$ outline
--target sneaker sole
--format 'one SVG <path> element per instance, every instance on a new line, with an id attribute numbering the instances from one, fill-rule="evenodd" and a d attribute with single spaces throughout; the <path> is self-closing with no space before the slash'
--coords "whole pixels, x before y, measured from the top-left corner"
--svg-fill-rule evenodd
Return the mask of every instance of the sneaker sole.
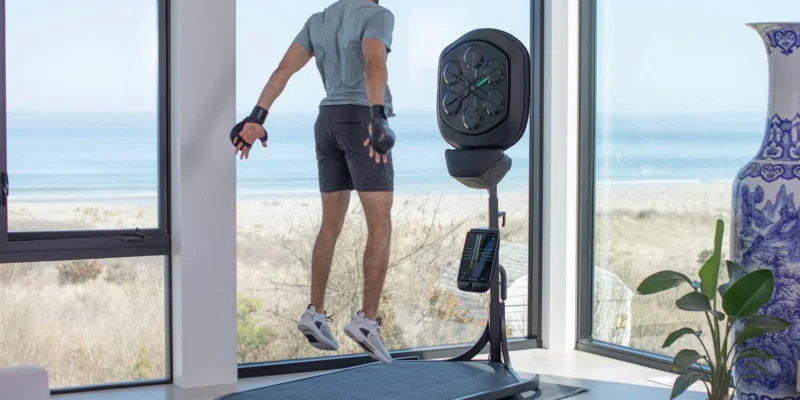
<path id="1" fill-rule="evenodd" d="M 387 358 L 382 352 L 375 351 L 370 344 L 366 341 L 366 337 L 359 337 L 352 333 L 347 329 L 343 329 L 348 337 L 359 345 L 374 359 L 381 362 L 387 363 L 391 363 L 392 361 L 391 357 Z"/>
<path id="2" fill-rule="evenodd" d="M 313 329 L 300 323 L 297 326 L 298 330 L 304 335 L 309 343 L 315 348 L 320 350 L 333 351 L 338 350 L 338 345 L 332 343 L 329 339 L 325 337 L 319 329 Z"/>

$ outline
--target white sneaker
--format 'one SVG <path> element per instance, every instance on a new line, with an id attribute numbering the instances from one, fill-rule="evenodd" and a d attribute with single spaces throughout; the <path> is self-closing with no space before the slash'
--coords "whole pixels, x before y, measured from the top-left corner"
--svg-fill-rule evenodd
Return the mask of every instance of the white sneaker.
<path id="1" fill-rule="evenodd" d="M 297 326 L 300 331 L 307 339 L 312 346 L 321 350 L 329 350 L 333 351 L 338 350 L 338 344 L 329 327 L 328 322 L 333 320 L 326 315 L 317 313 L 313 305 L 309 305 L 306 311 L 301 317 Z"/>
<path id="2" fill-rule="evenodd" d="M 351 322 L 344 327 L 345 334 L 357 343 L 374 359 L 387 363 L 392 363 L 392 358 L 382 341 L 380 334 L 380 326 L 383 320 L 379 317 L 377 321 L 368 321 L 363 312 L 359 311 L 353 318 Z"/>

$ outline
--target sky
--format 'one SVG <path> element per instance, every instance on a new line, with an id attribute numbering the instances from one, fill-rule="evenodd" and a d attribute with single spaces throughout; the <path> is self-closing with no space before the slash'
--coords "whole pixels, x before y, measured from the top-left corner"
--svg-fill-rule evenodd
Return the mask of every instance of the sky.
<path id="1" fill-rule="evenodd" d="M 800 0 L 598 0 L 598 105 L 600 113 L 625 114 L 716 113 L 762 112 L 766 105 L 767 69 L 765 52 L 758 35 L 744 24 L 749 22 L 800 20 Z M 6 0 L 7 18 L 8 111 L 122 111 L 155 112 L 157 91 L 157 9 L 155 0 Z M 469 30 L 484 27 L 501 28 L 516 36 L 530 48 L 529 0 L 383 0 L 380 4 L 392 10 L 396 20 L 393 51 L 389 58 L 389 81 L 398 115 L 431 112 L 435 107 L 438 56 L 442 48 Z M 237 0 L 237 105 L 240 110 L 249 110 L 278 61 L 309 15 L 325 8 L 332 0 L 281 1 L 273 0 Z M 313 114 L 325 91 L 312 61 L 290 81 L 282 97 L 275 104 L 274 111 L 288 114 Z"/>
<path id="2" fill-rule="evenodd" d="M 800 21 L 800 0 L 598 0 L 597 47 L 597 99 L 598 111 L 603 114 L 738 113 L 767 113 L 768 68 L 765 48 L 757 32 L 744 24 L 752 22 L 773 22 Z"/>

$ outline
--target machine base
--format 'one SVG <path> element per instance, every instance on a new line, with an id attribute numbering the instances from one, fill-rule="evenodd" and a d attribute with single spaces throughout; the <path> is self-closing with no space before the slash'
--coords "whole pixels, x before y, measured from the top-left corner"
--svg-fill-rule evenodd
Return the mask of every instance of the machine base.
<path id="1" fill-rule="evenodd" d="M 230 394 L 222 397 L 217 400 L 252 400 L 275 399 L 289 400 L 300 399 L 325 399 L 372 400 L 376 399 L 395 400 L 419 399 L 434 400 L 498 400 L 508 398 L 517 394 L 537 390 L 539 386 L 539 375 L 529 380 L 522 380 L 502 364 L 485 361 L 468 361 L 464 362 L 444 361 L 396 361 L 391 364 L 375 363 L 333 372 L 244 392 Z"/>

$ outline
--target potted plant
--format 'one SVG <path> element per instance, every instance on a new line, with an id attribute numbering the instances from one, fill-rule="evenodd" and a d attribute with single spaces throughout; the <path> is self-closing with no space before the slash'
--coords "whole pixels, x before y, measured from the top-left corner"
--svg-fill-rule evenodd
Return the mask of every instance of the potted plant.
<path id="1" fill-rule="evenodd" d="M 746 273 L 739 264 L 726 260 L 729 282 L 719 285 L 720 267 L 722 263 L 721 250 L 724 222 L 717 220 L 713 252 L 699 271 L 699 281 L 693 280 L 679 272 L 668 270 L 657 272 L 644 279 L 637 289 L 638 294 L 647 295 L 659 293 L 685 284 L 691 291 L 674 302 L 683 311 L 704 313 L 712 346 L 707 346 L 701 339 L 703 332 L 687 327 L 672 332 L 665 339 L 662 348 L 667 348 L 684 336 L 695 336 L 701 345 L 704 355 L 692 349 L 681 349 L 674 358 L 671 369 L 680 375 L 674 383 L 670 399 L 678 397 L 697 381 L 702 381 L 706 388 L 708 400 L 729 400 L 734 398 L 740 377 L 733 378 L 732 366 L 741 360 L 772 359 L 772 355 L 760 349 L 741 347 L 744 341 L 767 333 L 783 331 L 791 325 L 781 318 L 758 314 L 759 310 L 771 300 L 774 290 L 775 280 L 771 270 L 761 269 Z M 735 323 L 745 324 L 737 337 L 733 338 L 732 330 Z M 698 371 L 690 368 L 703 361 L 707 364 Z M 757 364 L 759 371 L 766 373 L 764 368 Z"/>

